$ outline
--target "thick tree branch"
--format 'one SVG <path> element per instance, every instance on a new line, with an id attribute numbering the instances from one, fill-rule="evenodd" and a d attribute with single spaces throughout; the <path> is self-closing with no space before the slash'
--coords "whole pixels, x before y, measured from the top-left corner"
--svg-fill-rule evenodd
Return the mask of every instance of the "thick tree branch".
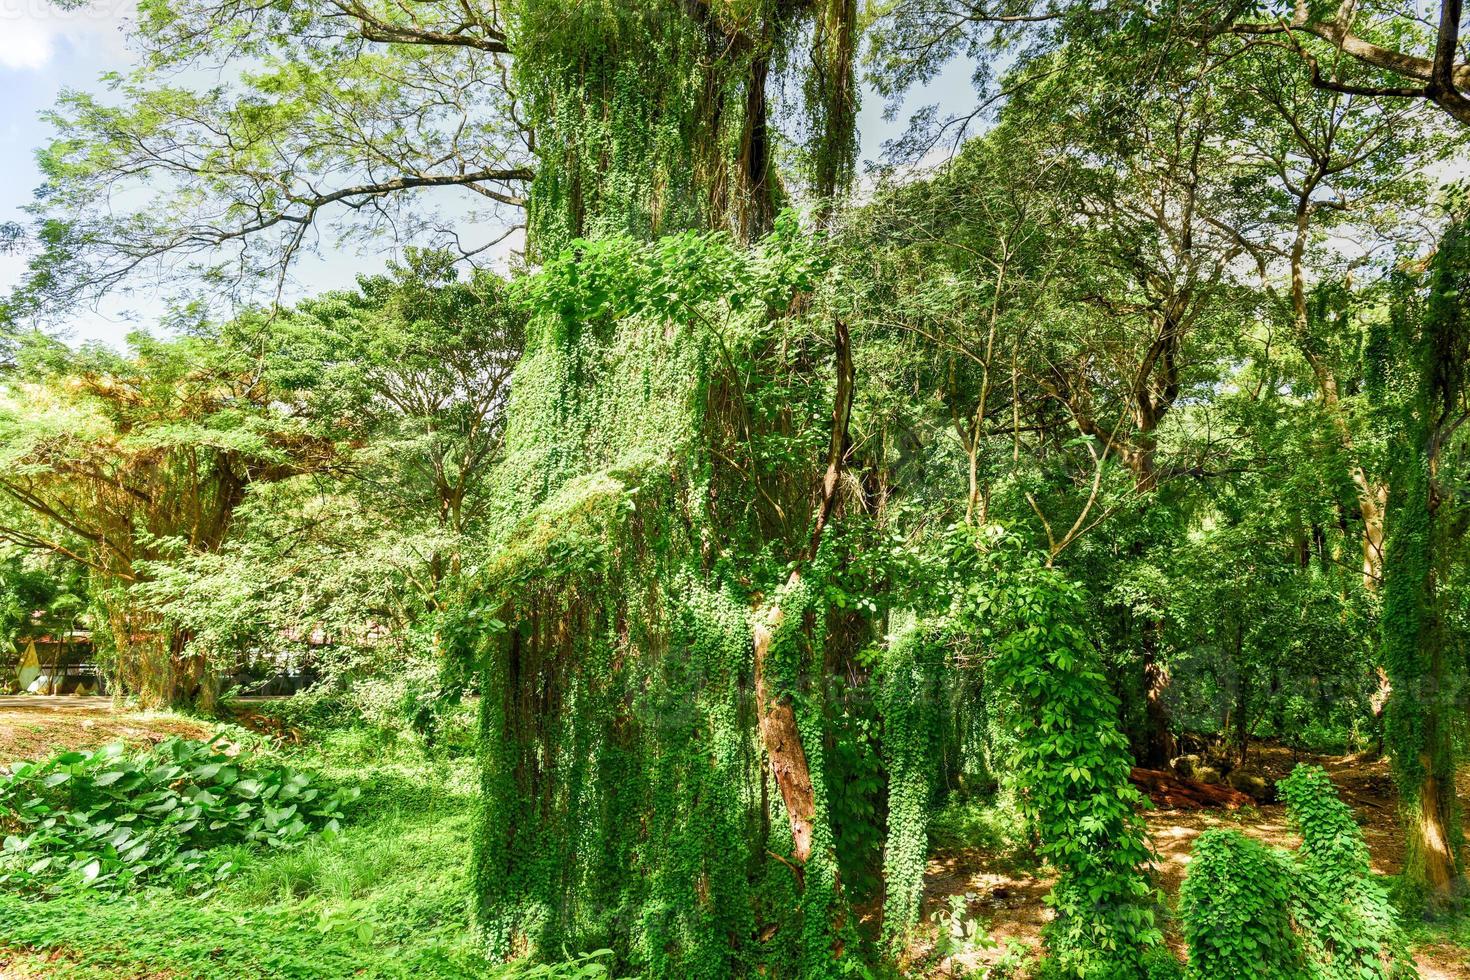
<path id="1" fill-rule="evenodd" d="M 767 675 L 768 660 L 773 640 L 786 618 L 781 596 L 800 587 L 802 572 L 800 566 L 791 572 L 785 588 L 769 605 L 757 612 L 753 629 L 755 690 L 762 741 L 788 815 L 795 859 L 803 866 L 810 856 L 816 811 L 813 783 L 789 692 L 773 691 Z M 854 374 L 848 326 L 839 318 L 834 324 L 836 363 L 836 383 L 827 462 L 806 554 L 807 561 L 814 557 L 833 509 L 846 451 L 854 388 Z"/>
<path id="2" fill-rule="evenodd" d="M 1248 36 L 1286 35 L 1311 70 L 1314 87 L 1336 92 L 1374 96 L 1423 98 L 1439 106 L 1460 122 L 1470 125 L 1470 101 L 1463 93 L 1470 85 L 1470 63 L 1455 63 L 1458 46 L 1459 21 L 1462 13 L 1462 0 L 1442 0 L 1434 58 L 1424 58 L 1367 41 L 1353 32 L 1350 21 L 1351 8 L 1340 9 L 1336 17 L 1313 21 L 1305 4 L 1299 4 L 1291 20 L 1280 19 L 1270 23 L 1247 22 L 1230 25 L 1230 33 Z M 1424 83 L 1421 87 L 1356 85 L 1325 76 L 1317 59 L 1295 37 L 1299 32 L 1329 43 L 1337 50 L 1366 65 Z"/>
<path id="3" fill-rule="evenodd" d="M 435 30 L 408 23 L 396 23 L 378 17 L 359 2 L 339 2 L 334 5 L 345 15 L 359 21 L 363 38 L 372 42 L 465 47 L 492 53 L 510 53 L 505 33 L 498 28 L 479 20 L 467 21 L 445 29 Z"/>

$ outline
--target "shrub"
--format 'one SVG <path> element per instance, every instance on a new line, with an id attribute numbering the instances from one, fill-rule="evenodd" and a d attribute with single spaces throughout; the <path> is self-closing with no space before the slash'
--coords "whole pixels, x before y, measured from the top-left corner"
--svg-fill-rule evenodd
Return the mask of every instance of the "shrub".
<path id="1" fill-rule="evenodd" d="M 1302 934 L 1309 959 L 1321 966 L 1317 975 L 1326 980 L 1371 980 L 1417 976 L 1385 887 L 1370 871 L 1368 848 L 1349 807 L 1342 802 L 1324 769 L 1316 766 L 1298 765 L 1290 776 L 1277 785 L 1292 825 L 1304 842 L 1298 852 L 1296 887 L 1293 891 L 1292 914 Z"/>
<path id="2" fill-rule="evenodd" d="M 1288 907 L 1292 888 L 1293 871 L 1289 854 L 1267 848 L 1234 830 L 1210 830 L 1202 834 L 1194 847 L 1189 872 L 1181 888 L 1179 910 L 1189 948 L 1188 978 L 1202 980 L 1226 977 L 1252 977 L 1261 980 L 1294 980 L 1308 976 L 1301 944 L 1294 931 Z"/>
<path id="3" fill-rule="evenodd" d="M 96 887 L 125 887 L 147 877 L 184 878 L 196 884 L 219 881 L 233 872 L 233 861 L 209 850 L 232 845 L 288 847 L 317 831 L 333 834 L 339 829 L 344 804 L 357 796 L 357 789 L 322 790 L 306 774 L 224 753 L 217 741 L 203 742 L 172 738 L 144 752 L 127 754 L 119 743 L 91 752 L 64 752 L 43 763 L 24 763 L 0 778 L 0 885 L 26 890 L 54 890 L 64 882 Z"/>
<path id="4" fill-rule="evenodd" d="M 1235 831 L 1207 831 L 1196 844 L 1190 870 L 1181 889 L 1179 910 L 1189 948 L 1189 976 L 1201 980 L 1231 976 L 1249 976 L 1269 980 L 1401 980 L 1417 976 L 1383 885 L 1370 872 L 1367 847 L 1348 807 L 1339 798 L 1327 774 L 1318 767 L 1299 765 L 1290 777 L 1278 784 L 1291 823 L 1304 842 L 1295 854 L 1266 848 Z"/>

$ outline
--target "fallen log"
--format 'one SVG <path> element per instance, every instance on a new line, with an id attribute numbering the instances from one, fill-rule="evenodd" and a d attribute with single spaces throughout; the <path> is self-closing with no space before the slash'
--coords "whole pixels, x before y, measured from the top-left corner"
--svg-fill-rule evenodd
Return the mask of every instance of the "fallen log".
<path id="1" fill-rule="evenodd" d="M 1142 789 L 1155 805 L 1162 808 L 1190 810 L 1217 808 L 1232 810 L 1256 804 L 1252 797 L 1229 786 L 1209 784 L 1180 777 L 1167 771 L 1133 768 L 1129 776 L 1130 782 Z"/>

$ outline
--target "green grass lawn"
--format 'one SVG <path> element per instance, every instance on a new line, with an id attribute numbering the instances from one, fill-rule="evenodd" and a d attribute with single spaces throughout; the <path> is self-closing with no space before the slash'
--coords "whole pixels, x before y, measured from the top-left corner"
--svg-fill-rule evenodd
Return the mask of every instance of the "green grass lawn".
<path id="1" fill-rule="evenodd" d="M 72 978 L 169 977 L 192 978 L 483 977 L 497 970 L 476 955 L 470 928 L 468 873 L 475 779 L 473 759 L 427 760 L 413 748 L 388 749 L 355 735 L 338 735 L 292 754 L 291 764 L 362 788 L 343 833 L 333 840 L 317 837 L 294 849 L 270 853 L 239 849 L 240 871 L 210 895 L 194 896 L 160 886 L 117 896 L 79 889 L 44 902 L 0 893 L 0 942 L 19 967 L 46 953 L 45 964 L 28 966 L 34 975 Z"/>

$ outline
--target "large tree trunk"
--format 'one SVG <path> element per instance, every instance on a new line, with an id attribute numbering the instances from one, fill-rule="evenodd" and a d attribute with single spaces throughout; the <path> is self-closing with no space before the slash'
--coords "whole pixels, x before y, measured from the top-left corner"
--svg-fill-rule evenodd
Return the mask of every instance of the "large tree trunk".
<path id="1" fill-rule="evenodd" d="M 1446 495 L 1438 480 L 1441 449 L 1470 411 L 1464 403 L 1465 363 L 1470 357 L 1470 318 L 1465 297 L 1470 295 L 1470 238 L 1453 224 L 1442 242 L 1431 273 L 1429 294 L 1417 331 L 1409 312 L 1397 309 L 1394 318 L 1405 353 L 1417 372 L 1418 390 L 1405 412 L 1392 467 L 1391 518 L 1383 566 L 1383 658 L 1391 686 L 1386 711 L 1386 741 L 1402 801 L 1408 850 L 1402 881 L 1423 898 L 1430 913 L 1457 904 L 1462 888 L 1458 810 L 1455 787 L 1456 749 L 1451 724 L 1462 709 L 1456 697 L 1459 668 L 1451 667 L 1441 583 L 1454 543 L 1440 507 Z"/>
<path id="2" fill-rule="evenodd" d="M 1455 812 L 1453 772 L 1441 762 L 1453 758 L 1449 752 L 1438 751 L 1420 754 L 1420 763 L 1425 772 L 1419 787 L 1417 804 L 1410 811 L 1404 876 L 1424 886 L 1431 911 L 1439 911 L 1450 906 L 1458 900 L 1461 887 L 1456 848 L 1452 841 L 1452 830 Z"/>
<path id="3" fill-rule="evenodd" d="M 1429 911 L 1438 913 L 1459 899 L 1460 877 L 1455 752 L 1448 717 L 1458 707 L 1448 700 L 1455 687 L 1447 661 L 1437 584 L 1435 509 L 1426 498 L 1430 496 L 1425 480 L 1411 478 L 1396 484 L 1395 491 L 1407 499 L 1395 506 L 1393 531 L 1387 550 L 1383 612 L 1384 656 L 1391 687 L 1386 708 L 1387 747 L 1401 795 L 1407 847 L 1403 880 L 1423 898 Z M 1416 475 L 1423 475 L 1417 460 L 1407 466 Z"/>
<path id="4" fill-rule="evenodd" d="M 766 88 L 770 65 L 767 56 L 754 58 L 746 84 L 744 120 L 737 166 L 735 200 L 729 205 L 734 214 L 737 233 L 742 241 L 751 242 L 770 232 L 774 224 L 775 206 L 772 186 Z"/>
<path id="5" fill-rule="evenodd" d="M 1146 625 L 1143 656 L 1143 670 L 1145 705 L 1145 734 L 1142 761 L 1145 768 L 1162 769 L 1177 755 L 1177 743 L 1172 731 L 1172 716 L 1166 700 L 1170 677 L 1167 668 L 1158 661 L 1155 650 L 1159 630 L 1157 624 Z"/>
<path id="6" fill-rule="evenodd" d="M 1362 573 L 1365 589 L 1376 593 L 1382 580 L 1388 488 L 1386 484 L 1370 482 L 1361 468 L 1355 468 L 1353 476 L 1358 492 L 1359 511 L 1363 521 L 1362 556 Z"/>
<path id="7" fill-rule="evenodd" d="M 803 578 L 798 567 L 772 602 L 757 612 L 753 628 L 755 689 L 761 737 L 774 777 L 786 807 L 797 861 L 803 863 L 810 857 L 815 815 L 815 796 L 807 756 L 803 748 L 790 692 L 775 690 L 768 672 L 772 642 L 787 617 L 782 600 L 800 587 Z M 833 511 L 845 456 L 854 384 L 850 337 L 846 323 L 839 319 L 834 322 L 836 382 L 828 452 L 819 501 L 815 510 L 805 556 L 808 561 L 815 557 L 826 525 Z"/>
<path id="8" fill-rule="evenodd" d="M 810 856 L 815 816 L 815 794 L 807 758 L 803 747 L 791 698 L 773 690 L 768 674 L 768 662 L 773 638 L 784 622 L 785 614 L 779 600 L 759 613 L 754 628 L 754 685 L 759 714 L 759 729 L 774 778 L 786 809 L 793 841 L 793 856 L 798 863 L 804 864 Z M 790 590 L 800 586 L 800 574 L 794 571 L 787 583 Z"/>

